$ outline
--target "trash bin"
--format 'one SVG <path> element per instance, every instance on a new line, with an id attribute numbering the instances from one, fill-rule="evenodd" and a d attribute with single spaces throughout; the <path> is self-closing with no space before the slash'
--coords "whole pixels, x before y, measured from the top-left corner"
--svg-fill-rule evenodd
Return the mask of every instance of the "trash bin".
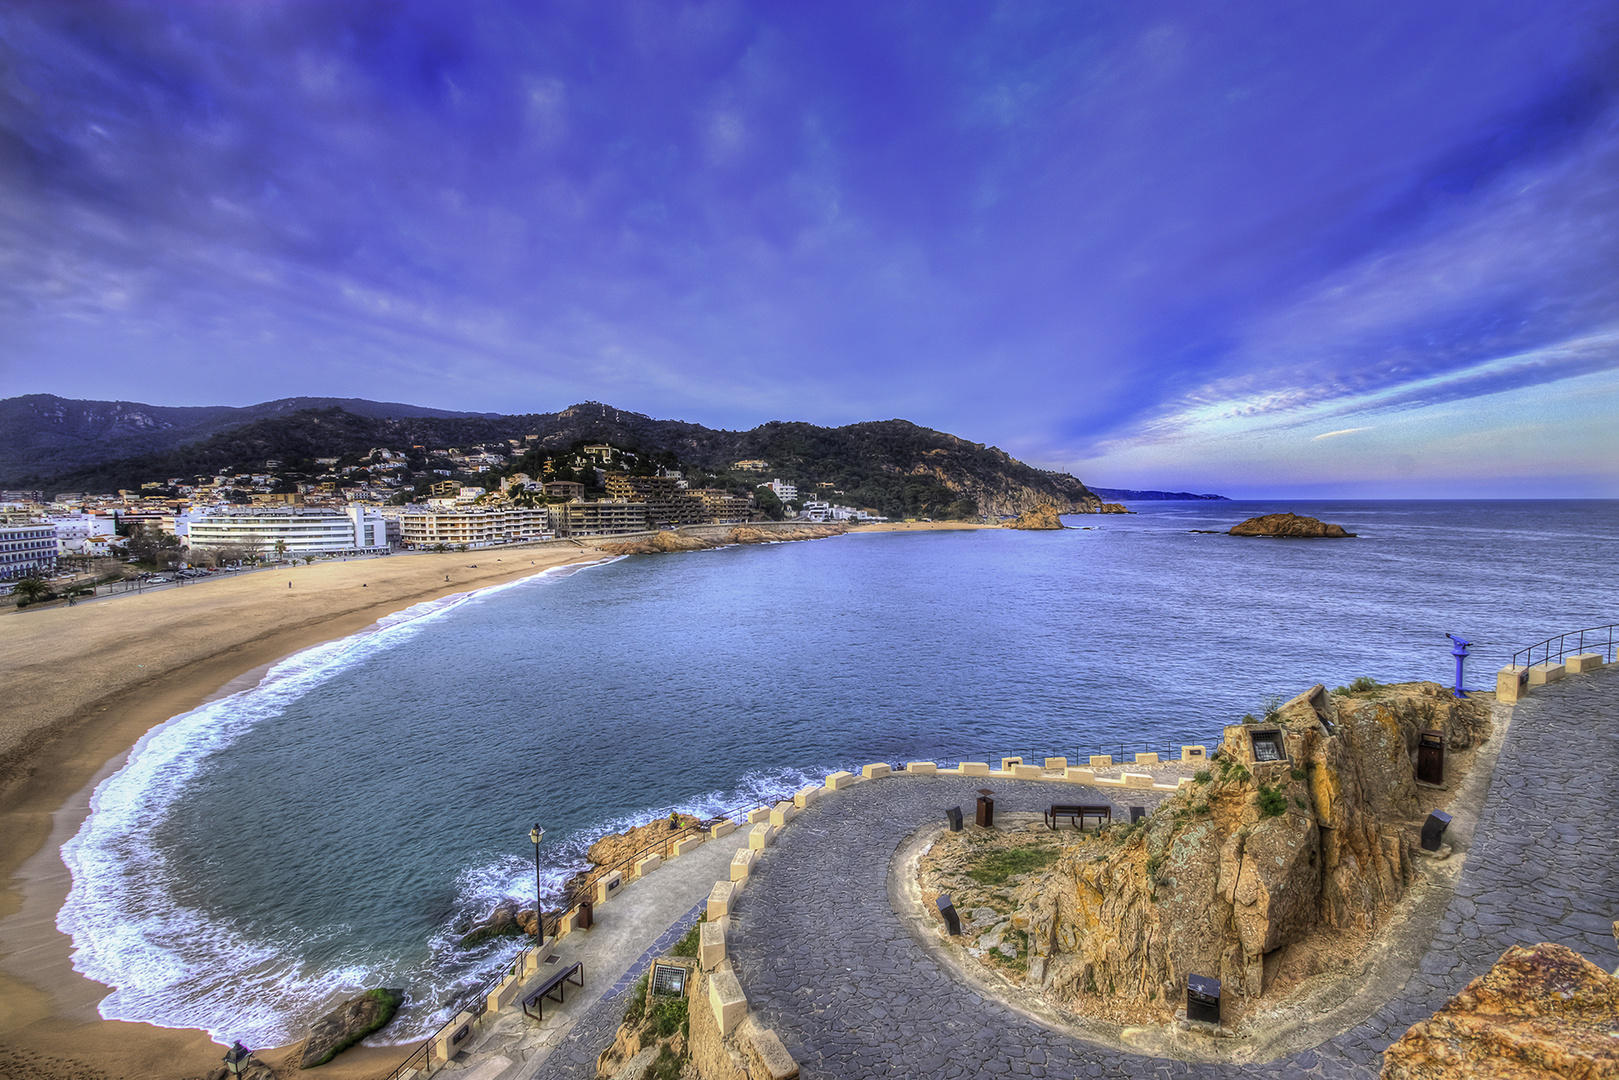
<path id="1" fill-rule="evenodd" d="M 1221 1021 L 1220 1010 L 1221 986 L 1219 979 L 1193 974 L 1187 974 L 1187 995 L 1186 1016 L 1189 1021 L 1202 1022 L 1218 1025 Z"/>
<path id="2" fill-rule="evenodd" d="M 987 829 L 993 827 L 994 800 L 988 795 L 982 795 L 977 799 L 976 810 L 976 822 L 978 826 Z"/>
<path id="3" fill-rule="evenodd" d="M 1130 820 L 1131 824 L 1135 824 L 1144 819 L 1147 815 L 1147 811 L 1145 807 L 1141 806 L 1129 806 Z"/>
<path id="4" fill-rule="evenodd" d="M 947 809 L 946 814 L 949 826 L 949 831 L 954 832 L 960 832 L 963 828 L 963 814 L 960 806 Z"/>
<path id="5" fill-rule="evenodd" d="M 578 911 L 578 928 L 584 930 L 589 930 L 593 925 L 593 903 L 587 900 L 580 903 Z"/>
<path id="6" fill-rule="evenodd" d="M 1444 772 L 1444 737 L 1442 731 L 1430 729 L 1420 732 L 1416 770 L 1416 779 L 1420 782 L 1437 786 L 1443 784 Z"/>

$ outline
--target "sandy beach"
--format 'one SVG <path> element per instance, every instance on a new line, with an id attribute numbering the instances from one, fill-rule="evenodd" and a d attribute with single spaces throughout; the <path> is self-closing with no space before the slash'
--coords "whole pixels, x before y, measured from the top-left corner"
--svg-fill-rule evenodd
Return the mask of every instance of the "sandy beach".
<path id="1" fill-rule="evenodd" d="M 203 1076 L 220 1064 L 223 1049 L 201 1032 L 101 1020 L 94 1007 L 109 990 L 72 972 L 70 942 L 53 924 L 69 882 L 57 851 L 82 823 L 92 785 L 120 766 L 131 747 L 150 729 L 209 700 L 230 684 L 254 681 L 268 665 L 305 648 L 363 630 L 385 616 L 427 600 L 495 585 L 563 565 L 604 559 L 595 547 L 548 545 L 477 552 L 402 555 L 263 570 L 148 593 L 0 615 L 0 684 L 6 688 L 0 735 L 0 865 L 7 886 L 0 893 L 0 1075 L 9 1079 L 127 1077 L 137 1080 Z M 321 1071 L 341 1080 L 387 1074 L 407 1051 L 353 1048 Z M 284 1055 L 260 1054 L 272 1066 Z"/>

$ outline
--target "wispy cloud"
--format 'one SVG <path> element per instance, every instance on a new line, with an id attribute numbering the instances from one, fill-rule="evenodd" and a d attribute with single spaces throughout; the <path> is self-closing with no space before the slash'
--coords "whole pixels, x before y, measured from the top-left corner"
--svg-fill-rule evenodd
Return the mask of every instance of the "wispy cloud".
<path id="1" fill-rule="evenodd" d="M 1338 437 L 1368 430 L 1368 428 L 1362 427 L 1355 427 L 1322 433 L 1313 437 L 1315 441 L 1319 441 Z"/>

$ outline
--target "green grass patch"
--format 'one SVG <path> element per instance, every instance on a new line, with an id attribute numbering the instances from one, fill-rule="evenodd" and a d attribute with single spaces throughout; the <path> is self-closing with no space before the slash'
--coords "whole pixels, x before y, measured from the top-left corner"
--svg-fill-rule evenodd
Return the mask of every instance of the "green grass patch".
<path id="1" fill-rule="evenodd" d="M 1262 818 L 1281 816 L 1287 812 L 1288 804 L 1287 796 L 1280 788 L 1267 785 L 1261 785 L 1258 794 L 1258 803 Z"/>
<path id="2" fill-rule="evenodd" d="M 671 955 L 679 957 L 694 958 L 698 956 L 700 943 L 701 922 L 692 927 L 671 949 Z"/>
<path id="3" fill-rule="evenodd" d="M 1000 885 L 1013 876 L 1045 868 L 1057 859 L 1059 852 L 1053 848 L 1031 847 L 1021 847 L 987 853 L 979 866 L 967 871 L 968 876 L 979 883 L 987 885 Z"/>

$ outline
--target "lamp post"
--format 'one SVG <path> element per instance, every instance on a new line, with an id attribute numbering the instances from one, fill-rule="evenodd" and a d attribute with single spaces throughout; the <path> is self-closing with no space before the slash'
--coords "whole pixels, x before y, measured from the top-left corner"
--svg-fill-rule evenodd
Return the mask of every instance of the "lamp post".
<path id="1" fill-rule="evenodd" d="M 253 1053 L 238 1040 L 226 1052 L 223 1059 L 225 1068 L 228 1074 L 233 1077 L 239 1076 L 246 1067 L 247 1062 Z"/>
<path id="2" fill-rule="evenodd" d="M 542 905 L 539 852 L 539 844 L 544 835 L 544 831 L 537 822 L 531 830 L 529 836 L 534 846 L 534 856 L 536 891 L 536 933 L 538 946 L 544 946 L 543 909 Z"/>

